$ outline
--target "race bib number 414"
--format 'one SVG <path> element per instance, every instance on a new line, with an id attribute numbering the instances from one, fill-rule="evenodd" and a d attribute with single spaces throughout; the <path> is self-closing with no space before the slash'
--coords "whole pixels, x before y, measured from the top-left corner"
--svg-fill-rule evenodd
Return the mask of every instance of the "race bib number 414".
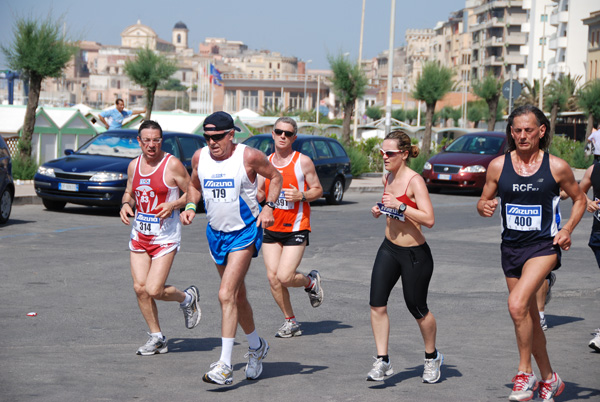
<path id="1" fill-rule="evenodd" d="M 523 231 L 537 231 L 541 230 L 542 216 L 542 209 L 541 205 L 528 205 L 510 204 L 506 203 L 506 214 L 507 228 L 512 230 Z"/>

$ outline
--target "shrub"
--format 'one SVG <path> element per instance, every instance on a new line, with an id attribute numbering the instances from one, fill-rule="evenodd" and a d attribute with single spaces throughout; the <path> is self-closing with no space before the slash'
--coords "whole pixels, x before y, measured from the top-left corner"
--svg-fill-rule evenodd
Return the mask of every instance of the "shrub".
<path id="1" fill-rule="evenodd" d="M 29 158 L 26 159 L 21 157 L 19 153 L 12 160 L 12 168 L 13 178 L 23 180 L 29 180 L 33 179 L 38 167 L 34 160 Z"/>

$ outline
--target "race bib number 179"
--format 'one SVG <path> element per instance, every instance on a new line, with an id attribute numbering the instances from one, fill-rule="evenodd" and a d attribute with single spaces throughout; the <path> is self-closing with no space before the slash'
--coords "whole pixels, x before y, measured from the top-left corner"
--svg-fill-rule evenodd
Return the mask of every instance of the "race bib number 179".
<path id="1" fill-rule="evenodd" d="M 510 204 L 506 203 L 506 224 L 508 229 L 520 231 L 537 231 L 541 230 L 542 216 L 542 209 L 541 205 L 528 205 Z"/>

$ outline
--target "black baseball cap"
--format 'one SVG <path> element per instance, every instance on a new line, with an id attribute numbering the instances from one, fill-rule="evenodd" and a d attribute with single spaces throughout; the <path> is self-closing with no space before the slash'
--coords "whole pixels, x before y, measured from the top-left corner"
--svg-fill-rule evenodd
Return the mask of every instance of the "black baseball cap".
<path id="1" fill-rule="evenodd" d="M 203 123 L 203 128 L 205 132 L 207 130 L 206 125 L 214 125 L 214 127 L 209 127 L 208 130 L 209 131 L 224 131 L 234 129 L 239 132 L 241 129 L 234 125 L 234 121 L 230 114 L 222 111 L 218 111 L 206 117 Z"/>

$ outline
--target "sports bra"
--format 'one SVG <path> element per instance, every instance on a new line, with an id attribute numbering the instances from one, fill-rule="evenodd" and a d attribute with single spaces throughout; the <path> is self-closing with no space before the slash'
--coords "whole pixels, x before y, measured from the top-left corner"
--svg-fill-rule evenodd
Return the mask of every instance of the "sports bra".
<path id="1" fill-rule="evenodd" d="M 417 204 L 409 198 L 406 194 L 406 192 L 410 183 L 415 176 L 419 176 L 416 174 L 412 176 L 407 184 L 404 194 L 398 197 L 397 196 L 397 200 L 413 208 L 417 208 Z M 384 187 L 384 193 L 387 186 L 387 181 L 389 176 L 389 172 L 387 176 L 386 174 L 386 179 Z"/>

